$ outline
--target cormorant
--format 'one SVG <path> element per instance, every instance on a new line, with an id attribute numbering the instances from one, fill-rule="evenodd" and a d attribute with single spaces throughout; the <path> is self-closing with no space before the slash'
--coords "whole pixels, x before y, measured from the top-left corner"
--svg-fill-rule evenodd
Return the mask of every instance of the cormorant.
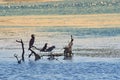
<path id="1" fill-rule="evenodd" d="M 56 46 L 52 46 L 47 49 L 46 48 L 46 52 L 51 52 L 55 47 Z"/>
<path id="2" fill-rule="evenodd" d="M 31 47 L 32 48 L 35 40 L 34 33 L 33 35 L 32 33 L 31 38 L 29 42 L 29 49 L 28 47 L 29 51 Z"/>
<path id="3" fill-rule="evenodd" d="M 44 46 L 41 50 L 40 48 L 40 51 L 46 51 L 47 47 L 48 42 L 47 44 L 46 42 Z"/>

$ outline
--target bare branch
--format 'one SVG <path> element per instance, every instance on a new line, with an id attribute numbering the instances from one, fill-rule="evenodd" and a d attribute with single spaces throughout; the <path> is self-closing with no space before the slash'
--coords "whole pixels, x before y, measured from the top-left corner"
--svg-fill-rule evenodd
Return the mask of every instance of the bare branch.
<path id="1" fill-rule="evenodd" d="M 16 40 L 16 42 L 21 43 L 22 47 L 22 59 L 21 59 L 24 63 L 24 55 L 25 51 L 24 48 L 24 44 L 22 40 L 22 38 L 19 42 L 19 40 Z"/>
<path id="2" fill-rule="evenodd" d="M 30 48 L 31 54 L 33 53 L 35 57 L 35 61 L 39 60 L 40 58 L 41 60 L 41 57 L 31 49 Z"/>
<path id="3" fill-rule="evenodd" d="M 21 41 L 16 40 L 16 42 L 21 43 Z"/>

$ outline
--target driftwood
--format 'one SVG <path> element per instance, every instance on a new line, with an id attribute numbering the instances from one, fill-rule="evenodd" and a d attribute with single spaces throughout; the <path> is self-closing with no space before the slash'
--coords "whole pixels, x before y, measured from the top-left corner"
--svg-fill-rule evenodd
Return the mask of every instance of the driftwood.
<path id="1" fill-rule="evenodd" d="M 24 62 L 25 60 L 24 56 L 25 52 L 24 48 L 24 44 L 22 40 L 22 39 L 19 41 L 20 40 L 16 40 L 16 42 L 21 43 L 22 47 L 22 58 L 20 59 L 18 59 L 18 55 L 16 54 L 14 54 L 14 56 L 17 60 L 20 65 L 22 60 Z M 35 57 L 35 61 L 40 59 L 41 57 L 30 48 L 29 50 L 31 51 L 31 55 L 33 53 Z"/>
<path id="2" fill-rule="evenodd" d="M 22 60 L 24 62 L 25 61 L 24 56 L 25 52 L 24 48 L 24 44 L 22 40 L 22 38 L 20 41 L 16 40 L 16 42 L 21 43 L 22 47 L 22 59 L 19 60 L 18 57 L 18 55 L 14 54 L 14 58 L 15 56 L 19 64 L 20 64 Z"/>
<path id="3" fill-rule="evenodd" d="M 19 61 L 18 56 L 17 54 L 14 54 L 14 56 L 17 60 L 19 65 L 20 63 L 21 65 L 21 58 Z"/>
<path id="4" fill-rule="evenodd" d="M 42 58 L 40 57 L 42 56 L 40 56 L 36 53 L 30 48 L 29 50 L 31 51 L 31 55 L 33 53 L 35 57 L 35 61 L 36 61 Z"/>
<path id="5" fill-rule="evenodd" d="M 41 55 L 42 57 L 45 56 L 56 56 L 57 57 L 65 55 L 62 53 L 51 53 L 49 54 L 45 54 Z"/>
<path id="6" fill-rule="evenodd" d="M 29 54 L 29 58 L 33 53 L 35 57 L 35 61 L 39 60 L 40 59 L 42 58 L 40 57 L 46 56 L 50 57 L 47 59 L 52 60 L 57 58 L 53 58 L 55 57 L 64 56 L 64 59 L 72 59 L 72 54 L 73 56 L 72 49 L 74 39 L 73 38 L 71 34 L 71 40 L 68 45 L 69 46 L 64 47 L 64 53 L 53 53 L 51 52 L 55 47 L 54 45 L 52 50 L 51 48 L 50 51 L 49 50 L 47 51 L 47 50 L 44 52 L 49 52 L 51 53 L 49 54 L 44 54 L 40 55 L 38 54 L 34 51 L 33 51 L 31 47 L 29 49 L 31 52 L 31 54 Z M 24 56 L 25 52 L 24 48 L 24 44 L 22 40 L 22 38 L 20 41 L 16 40 L 16 42 L 21 43 L 22 47 L 22 58 L 20 59 L 18 59 L 18 55 L 15 54 L 14 56 L 15 56 L 19 64 L 20 64 L 22 60 L 24 62 L 25 61 Z M 31 46 L 37 49 L 37 50 L 41 50 L 39 49 L 34 46 Z"/>

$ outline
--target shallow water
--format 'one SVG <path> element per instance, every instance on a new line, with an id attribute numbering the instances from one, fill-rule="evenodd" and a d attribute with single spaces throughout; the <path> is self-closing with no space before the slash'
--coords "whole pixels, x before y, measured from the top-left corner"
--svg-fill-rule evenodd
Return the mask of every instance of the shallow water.
<path id="1" fill-rule="evenodd" d="M 21 64 L 17 64 L 14 60 L 13 62 L 9 61 L 0 62 L 0 79 L 3 80 L 29 80 L 27 79 L 32 80 L 79 80 L 80 79 L 85 80 L 116 80 L 120 79 L 120 70 L 119 72 L 120 66 L 120 60 L 118 59 L 114 59 L 90 58 L 84 58 L 78 57 L 77 61 L 73 59 L 72 61 L 65 61 L 58 59 L 61 61 L 59 62 L 55 60 L 53 61 L 49 61 L 45 59 L 40 60 L 36 62 L 32 61 L 29 61 Z"/>
<path id="2" fill-rule="evenodd" d="M 35 43 L 34 45 L 39 48 L 42 48 L 45 43 L 48 43 L 48 46 L 56 45 L 56 49 L 52 52 L 59 53 L 63 53 L 63 47 L 65 47 L 68 43 L 70 40 L 70 35 L 73 35 L 74 41 L 73 49 L 73 53 L 85 56 L 108 57 L 119 57 L 119 48 L 120 42 L 119 44 L 120 38 L 120 28 L 99 28 L 101 29 L 93 28 L 88 28 L 70 27 L 19 27 L 15 26 L 17 27 L 6 27 L 6 28 L 1 27 L 0 30 L 0 44 L 1 42 L 0 48 L 1 52 L 0 53 L 0 57 L 4 57 L 7 55 L 5 54 L 10 55 L 6 57 L 11 57 L 11 54 L 16 54 L 14 53 L 21 54 L 21 44 L 17 43 L 16 44 L 16 40 L 18 40 L 22 39 L 24 43 L 25 47 L 26 54 L 30 53 L 29 52 L 28 49 L 28 45 L 30 38 L 31 34 L 35 34 Z"/>

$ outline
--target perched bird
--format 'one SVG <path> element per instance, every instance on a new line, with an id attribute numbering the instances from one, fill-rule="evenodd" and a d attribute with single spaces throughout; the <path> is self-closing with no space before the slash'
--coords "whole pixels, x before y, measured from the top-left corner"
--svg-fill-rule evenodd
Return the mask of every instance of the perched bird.
<path id="1" fill-rule="evenodd" d="M 55 47 L 56 46 L 52 46 L 47 49 L 46 48 L 46 52 L 51 52 Z"/>
<path id="2" fill-rule="evenodd" d="M 32 33 L 31 38 L 29 42 L 29 46 L 28 50 L 32 49 L 31 48 L 31 46 L 32 48 L 35 40 L 34 33 L 33 35 Z"/>
<path id="3" fill-rule="evenodd" d="M 41 51 L 46 51 L 48 43 L 45 43 L 45 44 L 42 49 L 39 50 Z"/>

